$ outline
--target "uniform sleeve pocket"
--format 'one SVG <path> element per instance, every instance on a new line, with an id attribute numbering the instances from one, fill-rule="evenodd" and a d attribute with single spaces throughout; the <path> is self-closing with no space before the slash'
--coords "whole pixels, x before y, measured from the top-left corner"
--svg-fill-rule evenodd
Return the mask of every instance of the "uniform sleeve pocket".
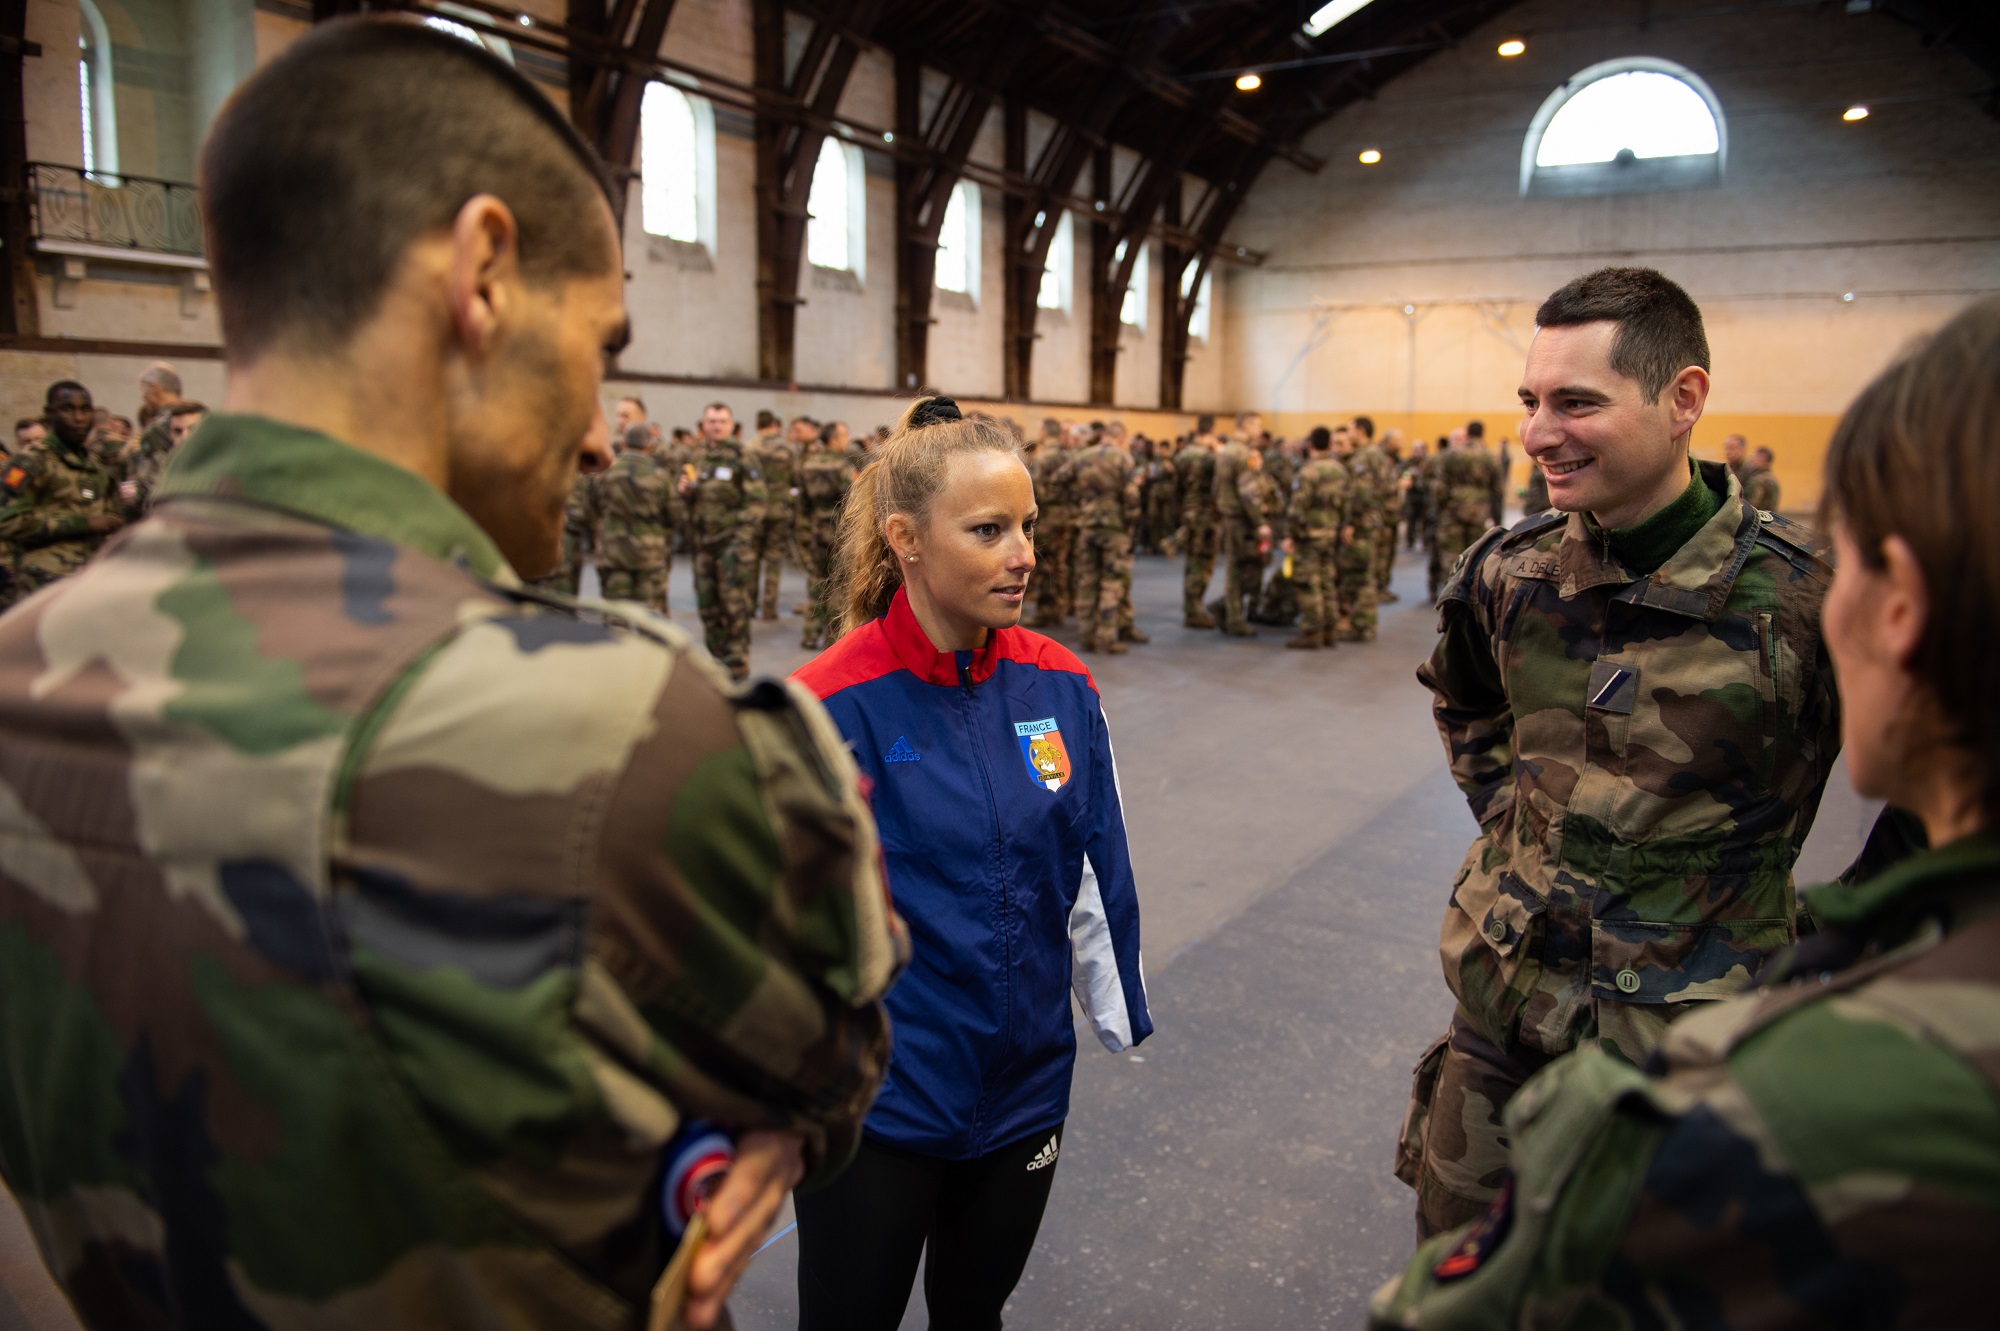
<path id="1" fill-rule="evenodd" d="M 1767 918 L 1695 924 L 1598 920 L 1593 927 L 1591 977 L 1593 990 L 1598 997 L 1632 1004 L 1660 1004 L 1712 1000 L 1740 993 L 1751 987 L 1766 957 L 1792 940 L 1792 926 L 1783 918 Z"/>

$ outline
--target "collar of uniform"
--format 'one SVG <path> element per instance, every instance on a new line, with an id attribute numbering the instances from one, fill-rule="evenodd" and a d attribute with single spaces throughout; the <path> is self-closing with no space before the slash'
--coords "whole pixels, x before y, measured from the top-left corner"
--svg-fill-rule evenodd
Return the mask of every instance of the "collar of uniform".
<path id="1" fill-rule="evenodd" d="M 309 520 L 412 547 L 447 562 L 461 563 L 481 578 L 508 583 L 516 579 L 496 546 L 462 509 L 418 474 L 327 436 L 254 415 L 218 414 L 208 417 L 173 458 L 157 493 L 157 503 L 180 497 L 208 497 L 250 503 L 288 512 Z"/>
<path id="2" fill-rule="evenodd" d="M 1557 557 L 1561 596 L 1566 600 L 1590 588 L 1615 584 L 1626 586 L 1615 598 L 1705 621 L 1717 617 L 1753 548 L 1761 519 L 1743 500 L 1740 483 L 1721 463 L 1697 462 L 1704 483 L 1727 486 L 1722 506 L 1666 563 L 1649 576 L 1640 577 L 1607 552 L 1605 540 L 1582 512 L 1570 513 Z"/>
<path id="3" fill-rule="evenodd" d="M 960 684 L 957 652 L 939 652 L 928 638 L 908 602 L 906 591 L 899 587 L 883 620 L 883 632 L 899 662 L 913 674 L 931 684 L 949 686 Z M 1000 659 L 1002 635 L 1014 631 L 1002 628 L 990 632 L 986 646 L 971 654 L 971 679 L 973 683 L 983 683 L 992 676 Z"/>
<path id="4" fill-rule="evenodd" d="M 1976 833 L 1934 850 L 1919 853 L 1859 883 L 1833 882 L 1810 890 L 1804 895 L 1813 919 L 1823 926 L 1849 933 L 1872 932 L 1936 899 L 1962 895 L 1966 888 L 1980 887 L 1990 892 L 2000 881 L 2000 836 Z"/>

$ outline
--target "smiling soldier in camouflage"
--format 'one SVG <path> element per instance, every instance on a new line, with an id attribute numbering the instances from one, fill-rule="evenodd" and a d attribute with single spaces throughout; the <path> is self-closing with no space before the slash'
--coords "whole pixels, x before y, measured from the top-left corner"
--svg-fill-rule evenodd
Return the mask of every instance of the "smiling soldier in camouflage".
<path id="1" fill-rule="evenodd" d="M 1984 300 L 1867 387 L 1836 430 L 1828 455 L 1824 511 L 1840 564 L 1823 606 L 1826 641 L 1839 674 L 1846 756 L 1856 791 L 1891 806 L 1848 878 L 1806 894 L 1819 930 L 1766 967 L 1757 992 L 1699 1009 L 1672 1027 L 1644 1072 L 1600 1049 L 1567 1055 L 1527 1084 L 1507 1110 L 1512 1176 L 1477 1223 L 1429 1242 L 1372 1299 L 1371 1326 L 1450 1331 L 1588 1328 L 1610 1331 L 1814 1331 L 1819 1328 L 1968 1328 L 1993 1326 L 1992 1258 L 2000 1249 L 2000 806 L 2000 674 L 1989 646 L 2000 607 L 2000 545 L 1990 519 L 2000 500 L 2000 300 Z"/>
<path id="2" fill-rule="evenodd" d="M 1680 288 L 1651 269 L 1607 269 L 1573 281 L 1542 304 L 1522 383 L 1524 449 L 1548 476 L 1554 511 L 1490 533 L 1462 557 L 1441 599 L 1439 645 L 1418 676 L 1431 689 L 1452 772 L 1481 827 L 1454 884 L 1440 939 L 1446 980 L 1459 1001 L 1448 1033 L 1419 1064 L 1396 1173 L 1418 1191 L 1419 1231 L 1430 1235 L 1480 1214 L 1506 1171 L 1505 1105 L 1527 1076 L 1552 1057 L 1593 1042 L 1637 1065 L 1694 1006 L 1748 989 L 1765 959 L 1794 938 L 1793 864 L 1809 830 L 1838 747 L 1838 706 L 1820 635 L 1820 608 L 1831 570 L 1800 527 L 1748 507 L 1725 468 L 1691 464 L 1687 447 L 1707 397 L 1709 356 L 1699 310 Z"/>
<path id="3" fill-rule="evenodd" d="M 722 1298 L 802 1170 L 826 1175 L 851 1152 L 887 1061 L 882 996 L 903 949 L 853 765 L 816 701 L 774 681 L 739 691 L 668 622 L 554 603 L 517 579 L 555 565 L 570 476 L 608 463 L 599 393 L 605 356 L 625 338 L 622 268 L 604 178 L 587 148 L 535 87 L 482 49 L 411 21 L 359 19 L 321 25 L 245 84 L 221 113 L 201 157 L 202 214 L 230 361 L 229 401 L 170 464 L 152 513 L 81 571 L 0 619 L 0 1165 L 54 1274 L 91 1328 L 632 1328 L 670 1251 L 658 1202 L 661 1149 L 686 1119 L 711 1119 L 743 1134 L 690 1279 L 689 1325 L 714 1326 Z"/>

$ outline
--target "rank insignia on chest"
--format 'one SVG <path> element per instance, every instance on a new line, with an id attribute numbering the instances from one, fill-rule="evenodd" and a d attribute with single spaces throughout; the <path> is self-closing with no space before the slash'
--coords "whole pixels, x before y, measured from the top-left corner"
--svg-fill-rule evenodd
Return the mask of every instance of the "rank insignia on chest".
<path id="1" fill-rule="evenodd" d="M 732 479 L 733 473 L 731 468 L 727 466 L 717 466 L 712 473 L 714 479 L 724 481 Z"/>
<path id="2" fill-rule="evenodd" d="M 1014 729 L 1025 761 L 1032 778 L 1051 792 L 1058 791 L 1071 777 L 1071 763 L 1055 718 L 1015 723 Z"/>

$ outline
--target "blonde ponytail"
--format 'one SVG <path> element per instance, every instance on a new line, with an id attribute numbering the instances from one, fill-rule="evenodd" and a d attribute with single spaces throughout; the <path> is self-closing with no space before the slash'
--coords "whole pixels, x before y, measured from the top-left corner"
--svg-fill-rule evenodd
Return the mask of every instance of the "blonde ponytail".
<path id="1" fill-rule="evenodd" d="M 838 633 L 843 635 L 885 614 L 902 582 L 902 568 L 885 535 L 890 515 L 901 512 L 920 528 L 927 523 L 933 501 L 943 489 L 952 457 L 973 452 L 997 452 L 1018 457 L 1020 441 L 1005 423 L 978 414 L 965 418 L 950 397 L 932 396 L 919 399 L 908 408 L 889 438 L 874 451 L 851 487 L 843 507 L 835 561 L 833 602 L 843 607 Z"/>

